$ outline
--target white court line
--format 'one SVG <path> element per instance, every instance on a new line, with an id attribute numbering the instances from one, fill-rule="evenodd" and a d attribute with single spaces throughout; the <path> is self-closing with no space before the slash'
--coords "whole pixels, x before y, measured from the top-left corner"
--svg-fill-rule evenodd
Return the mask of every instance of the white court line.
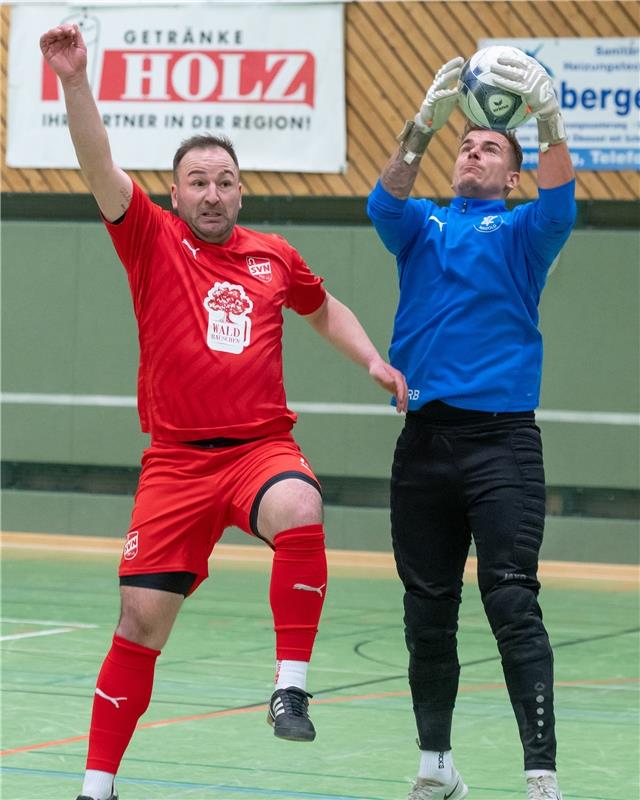
<path id="1" fill-rule="evenodd" d="M 122 541 L 115 537 L 113 546 L 104 547 L 92 546 L 73 546 L 72 552 L 77 553 L 104 554 L 119 556 L 122 550 Z M 241 559 L 243 563 L 266 563 L 263 549 L 247 545 L 247 550 L 255 549 L 255 553 L 247 552 Z M 59 552 L 69 552 L 69 546 L 65 544 L 38 544 L 36 549 L 40 551 Z M 217 547 L 214 558 L 216 562 L 237 562 L 239 559 L 237 555 L 226 553 Z M 7 548 L 21 550 L 34 550 L 34 543 L 7 542 L 2 542 L 2 549 Z"/>
<path id="2" fill-rule="evenodd" d="M 120 554 L 122 550 L 122 541 L 114 538 L 114 547 L 76 546 L 73 547 L 73 552 L 77 553 Z M 37 551 L 61 552 L 70 550 L 68 546 L 63 544 L 50 545 L 41 544 L 37 544 Z M 14 542 L 6 543 L 2 542 L 2 548 L 8 548 L 22 550 L 33 550 L 35 546 L 31 543 L 24 543 Z"/>
<path id="3" fill-rule="evenodd" d="M 55 628 L 49 630 L 2 636 L 0 636 L 0 642 L 14 640 L 29 638 L 33 638 L 64 633 L 71 632 L 77 629 L 73 628 Z"/>
<path id="4" fill-rule="evenodd" d="M 41 620 L 23 619 L 0 617 L 0 622 L 20 624 L 32 624 L 36 625 L 57 627 L 62 626 L 76 628 L 95 628 L 98 626 L 94 624 L 73 623 L 61 621 Z"/>
<path id="5" fill-rule="evenodd" d="M 37 625 L 50 628 L 46 630 L 26 632 L 18 634 L 0 635 L 0 642 L 39 637 L 66 633 L 82 629 L 98 628 L 96 624 L 69 623 L 47 620 L 39 620 L 8 618 L 2 617 L 0 622 L 11 624 L 18 624 Z"/>
<path id="6" fill-rule="evenodd" d="M 559 688 L 566 689 L 585 689 L 605 691 L 625 691 L 637 694 L 638 690 L 637 684 L 630 683 L 625 685 L 611 684 L 607 685 L 582 683 L 574 685 L 568 685 L 561 682 L 554 682 L 554 691 Z"/>
<path id="7" fill-rule="evenodd" d="M 5 404 L 26 405 L 49 405 L 95 407 L 118 407 L 135 408 L 137 404 L 136 396 L 55 394 L 37 393 L 19 393 L 5 392 L 0 394 L 0 402 Z M 536 412 L 536 418 L 543 422 L 559 422 L 589 424 L 598 424 L 640 427 L 640 413 L 604 412 L 590 412 L 574 410 L 563 410 L 541 409 Z M 298 402 L 293 401 L 288 404 L 295 412 L 314 414 L 372 416 L 387 416 L 396 414 L 395 408 L 387 405 L 377 404 Z"/>
<path id="8" fill-rule="evenodd" d="M 136 398 L 131 396 L 89 395 L 54 394 L 26 393 L 15 393 L 5 392 L 0 394 L 0 402 L 8 404 L 29 405 L 51 405 L 74 406 L 121 407 L 136 407 L 137 403 Z"/>

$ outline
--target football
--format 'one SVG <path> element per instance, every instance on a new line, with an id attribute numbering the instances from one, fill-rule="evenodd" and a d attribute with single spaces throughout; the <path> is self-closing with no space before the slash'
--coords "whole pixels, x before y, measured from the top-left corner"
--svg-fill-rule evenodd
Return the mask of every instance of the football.
<path id="1" fill-rule="evenodd" d="M 531 118 L 531 113 L 524 99 L 519 95 L 496 86 L 489 68 L 501 57 L 527 57 L 523 51 L 515 47 L 498 45 L 484 48 L 476 52 L 463 65 L 458 85 L 459 104 L 465 116 L 475 125 L 500 131 L 513 130 Z"/>

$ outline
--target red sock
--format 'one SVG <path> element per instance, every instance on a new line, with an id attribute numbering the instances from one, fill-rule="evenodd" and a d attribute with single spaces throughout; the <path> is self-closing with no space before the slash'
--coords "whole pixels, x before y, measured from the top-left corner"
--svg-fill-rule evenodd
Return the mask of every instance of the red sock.
<path id="1" fill-rule="evenodd" d="M 104 661 L 98 677 L 91 722 L 87 768 L 116 774 L 121 760 L 133 734 L 138 720 L 147 709 L 151 696 L 155 664 L 160 652 L 129 641 L 115 635 L 111 648 Z"/>
<path id="2" fill-rule="evenodd" d="M 319 523 L 282 531 L 274 536 L 274 554 L 270 588 L 270 599 L 276 635 L 276 658 L 304 661 L 310 660 L 326 591 L 327 571 L 323 526 Z"/>

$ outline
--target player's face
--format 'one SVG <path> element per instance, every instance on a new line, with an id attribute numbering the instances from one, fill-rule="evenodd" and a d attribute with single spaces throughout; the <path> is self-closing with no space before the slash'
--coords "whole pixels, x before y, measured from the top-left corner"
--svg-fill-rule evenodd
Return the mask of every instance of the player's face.
<path id="1" fill-rule="evenodd" d="M 520 175 L 514 168 L 512 146 L 506 137 L 494 131 L 486 130 L 471 130 L 465 137 L 460 147 L 454 167 L 452 187 L 457 195 L 466 197 L 482 199 L 502 199 L 518 184 Z"/>
<path id="2" fill-rule="evenodd" d="M 189 150 L 184 156 L 177 167 L 176 181 L 171 188 L 172 205 L 182 219 L 186 222 L 197 237 L 207 242 L 220 244 L 226 242 L 230 237 L 240 209 L 242 188 L 239 178 L 239 170 L 232 158 L 224 149 L 218 147 Z"/>

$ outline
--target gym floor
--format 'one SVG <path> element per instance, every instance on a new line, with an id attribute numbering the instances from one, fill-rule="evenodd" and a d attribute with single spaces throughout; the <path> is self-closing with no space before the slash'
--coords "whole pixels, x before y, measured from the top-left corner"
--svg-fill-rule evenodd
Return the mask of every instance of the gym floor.
<path id="1" fill-rule="evenodd" d="M 272 691 L 274 638 L 268 602 L 269 556 L 267 549 L 220 544 L 211 562 L 211 576 L 185 604 L 173 633 L 157 664 L 154 695 L 123 761 L 117 783 L 121 800 L 303 800 L 405 800 L 417 769 L 418 753 L 406 675 L 401 588 L 388 554 L 331 551 L 328 595 L 310 672 L 311 714 L 319 735 L 313 745 L 276 740 L 266 721 L 266 703 Z M 10 800 L 73 800 L 80 793 L 92 699 L 97 673 L 110 642 L 118 612 L 117 566 L 120 544 L 117 540 L 25 534 L 3 535 L 2 641 L 2 799 Z M 555 652 L 559 777 L 565 800 L 630 800 L 639 796 L 638 585 L 635 567 L 546 562 L 541 567 L 541 603 Z M 470 789 L 469 800 L 524 800 L 521 749 L 496 650 L 470 568 L 466 580 L 460 630 L 461 685 L 454 720 L 454 760 Z"/>

